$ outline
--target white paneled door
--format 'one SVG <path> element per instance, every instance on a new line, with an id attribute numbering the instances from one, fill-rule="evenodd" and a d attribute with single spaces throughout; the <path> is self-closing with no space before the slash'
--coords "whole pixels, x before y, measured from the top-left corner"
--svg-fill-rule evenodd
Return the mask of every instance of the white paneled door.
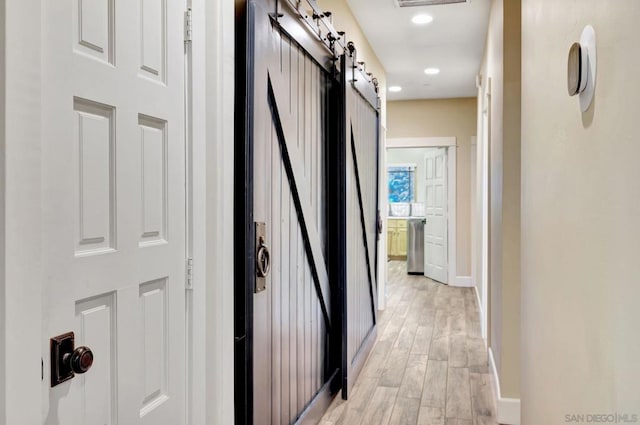
<path id="1" fill-rule="evenodd" d="M 425 211 L 426 220 L 424 236 L 425 249 L 424 254 L 424 273 L 426 277 L 444 283 L 448 283 L 447 271 L 448 265 L 447 248 L 448 238 L 447 218 L 448 214 L 447 182 L 446 157 L 447 153 L 446 148 L 429 149 L 425 157 L 426 184 Z"/>
<path id="2" fill-rule="evenodd" d="M 42 210 L 43 244 L 43 423 L 49 425 L 184 425 L 185 409 L 185 103 L 184 2 L 171 0 L 61 0 L 43 2 L 43 94 Z M 70 332 L 75 333 L 75 346 L 90 347 L 95 361 L 88 371 L 52 387 L 51 379 L 57 360 L 50 357 L 50 338 Z"/>

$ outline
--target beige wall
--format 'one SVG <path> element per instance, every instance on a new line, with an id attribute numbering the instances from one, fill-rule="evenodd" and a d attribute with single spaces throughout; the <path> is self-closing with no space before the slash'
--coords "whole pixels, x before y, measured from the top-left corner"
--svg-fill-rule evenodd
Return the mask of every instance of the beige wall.
<path id="1" fill-rule="evenodd" d="M 503 191 L 502 202 L 502 293 L 503 341 L 501 365 L 501 385 L 502 397 L 519 398 L 521 374 L 520 329 L 521 268 L 520 259 L 521 233 L 521 63 L 521 2 L 517 0 L 505 0 L 504 11 L 504 52 L 503 75 L 504 80 L 503 95 L 504 102 L 503 117 L 502 187 Z"/>
<path id="2" fill-rule="evenodd" d="M 471 199 L 470 156 L 471 138 L 476 135 L 476 117 L 477 103 L 476 98 L 460 98 L 455 99 L 417 100 L 388 102 L 388 123 L 387 138 L 424 137 L 440 137 L 455 136 L 457 140 L 457 205 L 457 220 L 456 224 L 457 234 L 457 276 L 471 276 L 471 254 L 470 203 Z"/>
<path id="3" fill-rule="evenodd" d="M 520 205 L 521 144 L 520 135 L 520 83 L 521 75 L 520 34 L 521 10 L 520 1 L 508 0 L 493 0 L 485 54 L 481 71 L 483 89 L 490 92 L 490 143 L 489 214 L 490 218 L 489 311 L 489 343 L 495 361 L 502 398 L 520 398 L 520 218 L 521 214 Z"/>
<path id="4" fill-rule="evenodd" d="M 379 95 L 381 99 L 381 122 L 385 128 L 387 120 L 386 105 L 386 71 L 373 50 L 347 3 L 346 0 L 318 0 L 318 5 L 324 10 L 331 11 L 334 28 L 339 31 L 345 31 L 345 35 L 346 41 L 353 41 L 356 46 L 358 57 L 358 61 L 365 61 L 367 72 L 372 72 L 374 77 L 378 78 L 379 86 Z"/>
<path id="5" fill-rule="evenodd" d="M 564 425 L 566 414 L 613 413 L 640 415 L 640 260 L 640 137 L 638 96 L 640 92 L 638 44 L 638 23 L 640 19 L 640 2 L 633 0 L 604 1 L 600 0 L 523 0 L 522 175 L 522 305 L 523 357 L 522 416 L 524 425 Z M 595 102 L 587 113 L 581 114 L 577 98 L 567 96 L 566 67 L 569 46 L 579 39 L 583 26 L 592 24 L 596 30 L 598 63 Z"/>

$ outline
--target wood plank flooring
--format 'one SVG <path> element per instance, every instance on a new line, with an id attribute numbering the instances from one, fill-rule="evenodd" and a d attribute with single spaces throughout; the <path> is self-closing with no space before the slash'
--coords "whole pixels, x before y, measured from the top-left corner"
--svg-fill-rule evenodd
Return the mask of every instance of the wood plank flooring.
<path id="1" fill-rule="evenodd" d="M 378 339 L 354 387 L 349 400 L 344 402 L 338 394 L 322 419 L 319 425 L 497 425 L 495 418 L 495 401 L 492 393 L 487 354 L 481 335 L 476 295 L 472 288 L 455 288 L 440 284 L 420 276 L 406 275 L 406 262 L 393 261 L 389 263 L 387 307 L 378 320 Z"/>

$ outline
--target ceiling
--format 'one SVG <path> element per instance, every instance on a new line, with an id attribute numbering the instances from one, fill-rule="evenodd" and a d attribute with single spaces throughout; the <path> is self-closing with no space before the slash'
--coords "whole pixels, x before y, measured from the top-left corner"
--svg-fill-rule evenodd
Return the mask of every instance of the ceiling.
<path id="1" fill-rule="evenodd" d="M 475 78 L 480 68 L 486 37 L 490 6 L 490 0 L 469 0 L 467 3 L 399 8 L 394 0 L 346 0 L 387 73 L 387 86 L 402 86 L 402 91 L 395 93 L 387 92 L 387 100 L 394 100 L 466 97 L 476 96 Z M 422 25 L 416 25 L 410 21 L 415 14 L 427 14 L 433 17 L 433 22 Z M 425 75 L 424 70 L 430 67 L 440 68 L 439 75 Z"/>

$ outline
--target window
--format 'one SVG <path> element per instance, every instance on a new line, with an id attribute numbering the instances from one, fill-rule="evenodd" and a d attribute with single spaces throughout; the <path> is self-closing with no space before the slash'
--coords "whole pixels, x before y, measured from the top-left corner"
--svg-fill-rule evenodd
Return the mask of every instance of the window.
<path id="1" fill-rule="evenodd" d="M 415 199 L 415 164 L 391 164 L 387 166 L 388 176 L 388 198 L 389 202 L 413 202 Z"/>

